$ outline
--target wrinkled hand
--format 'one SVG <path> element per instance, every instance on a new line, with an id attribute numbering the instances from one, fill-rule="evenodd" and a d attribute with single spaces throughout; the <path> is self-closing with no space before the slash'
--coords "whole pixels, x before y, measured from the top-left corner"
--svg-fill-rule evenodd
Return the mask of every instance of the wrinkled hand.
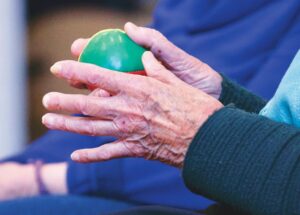
<path id="1" fill-rule="evenodd" d="M 79 150 L 73 153 L 71 157 L 74 161 L 85 162 L 101 161 L 123 157 L 141 157 L 158 160 L 174 166 L 181 167 L 189 145 L 197 131 L 212 113 L 221 108 L 222 104 L 218 100 L 187 84 L 179 79 L 156 60 L 150 51 L 144 53 L 142 59 L 147 76 L 132 75 L 116 72 L 93 65 L 71 61 L 60 61 L 53 65 L 51 70 L 56 76 L 71 81 L 77 81 L 88 85 L 95 86 L 108 92 L 111 96 L 102 96 L 95 93 L 88 96 L 57 93 L 48 93 L 43 100 L 44 106 L 51 111 L 66 111 L 70 113 L 80 113 L 91 117 L 78 117 L 51 113 L 44 115 L 42 121 L 49 129 L 57 129 L 75 132 L 83 134 L 102 136 L 102 135 L 119 137 L 116 142 L 103 145 L 97 148 Z"/>
<path id="2" fill-rule="evenodd" d="M 162 62 L 165 67 L 179 78 L 188 84 L 218 99 L 221 93 L 221 86 L 222 78 L 219 74 L 206 64 L 194 57 L 188 54 L 182 50 L 177 47 L 169 41 L 159 32 L 153 29 L 148 28 L 144 27 L 138 27 L 131 23 L 127 23 L 124 28 L 129 37 L 138 44 L 147 48 L 153 53 L 158 60 Z M 89 39 L 78 39 L 72 44 L 71 51 L 74 56 L 78 57 L 87 43 L 88 43 Z M 76 87 L 82 88 L 84 85 L 78 81 L 74 81 L 70 83 Z"/>
<path id="3" fill-rule="evenodd" d="M 35 174 L 33 165 L 30 164 L 24 165 L 12 162 L 10 162 L 6 163 L 0 164 L 0 175 L 1 173 L 0 182 L 0 200 L 8 200 L 17 198 L 30 196 L 34 196 L 38 194 L 38 188 L 36 183 L 35 182 Z"/>

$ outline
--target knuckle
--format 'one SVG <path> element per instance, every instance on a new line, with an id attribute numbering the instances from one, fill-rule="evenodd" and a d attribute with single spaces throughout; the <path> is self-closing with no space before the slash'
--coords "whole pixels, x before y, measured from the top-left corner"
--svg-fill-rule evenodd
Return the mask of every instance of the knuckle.
<path id="1" fill-rule="evenodd" d="M 164 37 L 161 32 L 160 32 L 155 29 L 150 29 L 150 34 L 152 37 L 153 38 L 160 38 Z"/>
<path id="2" fill-rule="evenodd" d="M 136 120 L 135 117 L 118 117 L 114 119 L 114 125 L 119 132 L 120 130 L 121 135 L 123 136 L 127 136 L 139 131 L 142 123 L 140 120 Z"/>
<path id="3" fill-rule="evenodd" d="M 151 28 L 150 33 L 152 39 L 151 42 L 151 46 L 153 47 L 159 44 L 163 38 L 164 36 L 158 31 L 154 29 L 152 29 Z"/>
<path id="4" fill-rule="evenodd" d="M 148 154 L 146 149 L 141 145 L 137 145 L 135 148 L 135 149 L 134 153 L 136 157 L 146 157 L 147 155 Z"/>
<path id="5" fill-rule="evenodd" d="M 107 71 L 106 70 L 95 65 L 90 64 L 86 64 L 82 63 L 82 70 L 84 70 L 84 73 L 81 74 L 87 78 L 85 78 L 88 83 L 86 84 L 97 86 L 100 82 L 101 84 L 102 76 L 106 74 Z"/>
<path id="6" fill-rule="evenodd" d="M 71 130 L 71 126 L 69 120 L 67 120 L 62 117 L 58 117 L 56 120 L 56 123 L 58 127 L 59 128 L 63 130 L 69 131 Z"/>
<path id="7" fill-rule="evenodd" d="M 84 96 L 79 96 L 78 99 L 78 107 L 77 109 L 84 115 L 89 115 L 90 111 L 90 108 L 88 104 L 88 98 Z"/>
<path id="8" fill-rule="evenodd" d="M 89 158 L 89 155 L 87 150 L 86 150 L 82 150 L 81 149 L 80 154 L 79 158 L 80 156 L 80 161 L 83 162 L 88 162 L 92 160 Z"/>
<path id="9" fill-rule="evenodd" d="M 159 57 L 163 54 L 165 46 L 170 44 L 170 43 L 166 37 L 160 32 L 154 29 L 153 28 L 150 34 L 151 38 L 150 43 L 150 48 L 153 53 L 155 53 L 156 56 Z"/>
<path id="10" fill-rule="evenodd" d="M 123 136 L 127 136 L 124 134 L 129 133 L 130 129 L 128 129 L 128 124 L 129 124 L 127 119 L 124 117 L 118 117 L 114 119 L 113 122 L 114 127 L 115 125 L 116 130 L 120 131 L 122 133 L 119 133 Z"/>
<path id="11" fill-rule="evenodd" d="M 148 94 L 151 94 L 152 88 L 155 87 L 152 79 L 148 78 L 149 77 L 140 76 L 141 77 L 136 77 L 138 78 L 136 82 L 132 85 L 132 89 L 134 89 L 137 93 L 138 91 L 140 95 L 144 96 L 148 96 Z M 153 76 L 153 74 L 152 74 L 148 76 Z M 132 100 L 129 100 L 125 102 L 128 102 Z"/>
<path id="12" fill-rule="evenodd" d="M 102 151 L 101 153 L 101 151 L 97 151 L 96 156 L 98 161 L 99 160 L 109 160 L 111 158 L 111 154 L 110 153 L 106 151 Z"/>
<path id="13" fill-rule="evenodd" d="M 87 76 L 87 81 L 89 85 L 94 86 L 98 86 L 98 83 L 99 85 L 101 79 L 98 74 L 96 74 L 95 70 L 89 70 L 92 72 L 89 74 L 85 74 L 89 76 Z"/>
<path id="14" fill-rule="evenodd" d="M 67 131 L 71 131 L 75 130 L 73 127 L 71 122 L 67 120 L 65 120 L 61 125 L 62 129 Z"/>
<path id="15" fill-rule="evenodd" d="M 85 126 L 85 129 L 87 133 L 88 134 L 92 136 L 96 136 L 98 134 L 98 130 L 94 122 L 93 121 L 89 121 L 91 122 L 87 122 L 84 126 Z"/>

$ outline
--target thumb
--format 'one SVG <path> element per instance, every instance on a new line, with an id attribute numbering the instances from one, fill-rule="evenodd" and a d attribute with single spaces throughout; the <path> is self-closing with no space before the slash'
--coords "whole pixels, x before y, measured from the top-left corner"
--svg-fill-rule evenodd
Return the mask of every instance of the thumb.
<path id="1" fill-rule="evenodd" d="M 154 56 L 150 51 L 147 51 L 143 54 L 142 59 L 142 60 L 147 76 L 151 77 L 165 83 L 174 83 L 177 79 L 177 77 L 163 66 Z"/>
<path id="2" fill-rule="evenodd" d="M 81 53 L 85 47 L 88 43 L 90 39 L 83 39 L 81 38 L 76 40 L 72 43 L 71 48 L 71 52 L 74 57 L 79 57 Z"/>
<path id="3" fill-rule="evenodd" d="M 176 65 L 184 59 L 189 59 L 190 55 L 189 55 L 169 41 L 165 36 L 158 31 L 149 28 L 143 27 L 139 27 L 129 22 L 125 24 L 124 28 L 129 37 L 135 42 L 140 45 L 144 47 L 149 49 L 158 59 L 162 61 L 164 65 L 168 66 L 170 68 L 176 67 Z"/>

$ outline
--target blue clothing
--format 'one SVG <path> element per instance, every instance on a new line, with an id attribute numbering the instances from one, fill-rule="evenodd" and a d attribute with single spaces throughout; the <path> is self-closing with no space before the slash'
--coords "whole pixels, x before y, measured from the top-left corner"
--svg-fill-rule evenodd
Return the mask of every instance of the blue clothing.
<path id="1" fill-rule="evenodd" d="M 268 99 L 273 95 L 282 77 L 300 46 L 300 0 L 248 0 L 238 1 L 232 0 L 222 1 L 200 0 L 161 0 L 154 13 L 154 21 L 152 26 L 162 32 L 167 38 L 186 51 L 200 59 L 218 71 L 242 85 L 256 94 Z"/>
<path id="2" fill-rule="evenodd" d="M 300 50 L 299 50 L 288 70 L 284 76 L 275 94 L 272 98 L 267 104 L 260 112 L 260 114 L 273 120 L 278 122 L 282 122 L 293 125 L 296 127 L 300 128 Z"/>
<path id="3" fill-rule="evenodd" d="M 261 96 L 268 98 L 272 96 L 285 71 L 300 45 L 300 0 L 294 0 L 265 1 L 259 0 L 229 1 L 194 0 L 161 0 L 154 13 L 154 19 L 152 26 L 163 33 L 178 46 L 210 65 L 214 68 Z M 69 162 L 68 175 L 68 186 L 71 194 L 80 194 L 89 193 L 126 200 L 143 204 L 157 204 L 192 209 L 204 209 L 213 202 L 191 193 L 183 184 L 180 170 L 160 163 L 136 158 L 120 159 L 94 164 L 77 164 L 69 160 L 70 151 L 80 148 L 87 148 L 97 146 L 114 140 L 108 137 L 90 137 L 58 131 L 50 131 L 32 145 L 22 154 L 10 159 L 26 163 L 27 158 L 42 158 L 48 162 L 56 162 L 65 161 Z"/>
<path id="4" fill-rule="evenodd" d="M 109 199 L 91 197 L 79 196 L 39 196 L 41 197 L 36 197 L 21 199 L 12 200 L 1 202 L 0 207 L 0 213 L 7 215 L 64 215 L 68 214 L 77 215 L 96 215 L 112 213 L 124 210 L 130 208 L 135 207 L 135 205 L 131 204 L 121 201 Z"/>
<path id="5" fill-rule="evenodd" d="M 67 179 L 68 181 L 68 189 L 71 194 L 87 194 L 123 200 L 134 203 L 145 204 L 159 204 L 176 207 L 191 209 L 200 209 L 208 207 L 213 202 L 202 197 L 192 193 L 185 187 L 179 169 L 166 165 L 156 161 L 150 161 L 139 158 L 127 158 L 98 163 L 88 164 L 81 164 L 73 162 L 69 159 L 70 153 L 74 150 L 80 148 L 92 148 L 114 140 L 112 137 L 93 137 L 81 135 L 60 131 L 50 131 L 30 145 L 26 151 L 20 155 L 10 158 L 10 160 L 26 163 L 29 158 L 37 159 L 41 158 L 46 162 L 56 162 L 67 161 L 69 166 Z"/>

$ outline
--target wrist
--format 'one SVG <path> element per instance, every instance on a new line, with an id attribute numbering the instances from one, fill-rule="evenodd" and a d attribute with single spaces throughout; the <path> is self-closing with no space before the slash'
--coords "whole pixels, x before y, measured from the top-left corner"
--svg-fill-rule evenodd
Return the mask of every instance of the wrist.
<path id="1" fill-rule="evenodd" d="M 213 82 L 212 82 L 214 86 L 215 92 L 212 96 L 217 99 L 219 99 L 221 96 L 222 90 L 222 86 L 223 78 L 218 72 L 214 71 L 212 71 L 212 75 L 211 75 L 213 79 Z"/>
<path id="2" fill-rule="evenodd" d="M 199 129 L 200 128 L 206 123 L 208 119 L 225 106 L 218 100 L 214 98 L 210 97 L 209 100 L 202 110 L 197 111 L 199 112 L 199 116 L 202 116 L 199 119 L 198 125 L 200 125 L 197 129 L 196 127 L 195 134 L 196 134 Z"/>
<path id="3" fill-rule="evenodd" d="M 189 132 L 189 137 L 185 143 L 187 143 L 179 145 L 183 148 L 181 156 L 178 160 L 179 165 L 176 166 L 181 167 L 183 167 L 184 160 L 189 147 L 198 132 L 204 125 L 213 115 L 224 107 L 222 103 L 216 99 L 211 97 L 211 96 L 205 94 L 207 98 L 206 104 L 203 104 L 204 101 L 200 100 L 198 106 L 197 104 L 193 110 L 195 111 L 190 111 L 194 114 L 193 115 L 190 119 L 195 119 L 195 121 L 191 120 L 187 120 L 187 121 L 192 122 L 191 125 L 188 130 L 185 130 L 184 133 L 188 133 Z M 203 97 L 204 95 L 202 95 L 198 97 Z"/>
<path id="4" fill-rule="evenodd" d="M 50 194 L 61 195 L 67 194 L 66 174 L 67 170 L 67 163 L 56 163 L 54 164 L 47 164 L 42 167 L 41 172 L 41 179 Z"/>
<path id="5" fill-rule="evenodd" d="M 17 183 L 20 185 L 19 190 L 24 193 L 24 196 L 34 196 L 39 195 L 39 191 L 38 184 L 36 181 L 36 177 L 35 168 L 33 164 L 26 164 L 21 166 L 19 174 L 22 176 L 22 180 L 21 180 Z M 23 181 L 22 182 L 22 183 L 19 182 Z"/>

